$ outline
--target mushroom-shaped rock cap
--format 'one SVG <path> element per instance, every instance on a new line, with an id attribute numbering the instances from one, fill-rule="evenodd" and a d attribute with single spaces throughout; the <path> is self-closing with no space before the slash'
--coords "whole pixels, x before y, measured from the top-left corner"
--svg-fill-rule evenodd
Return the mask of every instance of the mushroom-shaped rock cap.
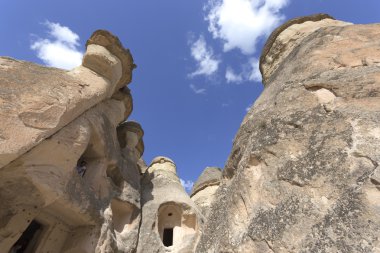
<path id="1" fill-rule="evenodd" d="M 274 44 L 279 35 L 285 30 L 291 26 L 297 24 L 301 24 L 306 22 L 309 21 L 315 22 L 320 21 L 324 19 L 330 19 L 335 20 L 331 15 L 325 14 L 319 13 L 321 14 L 316 14 L 307 16 L 299 17 L 292 19 L 291 19 L 273 31 L 267 40 L 263 48 L 262 53 L 260 59 L 260 71 L 263 77 L 263 81 L 265 85 L 266 79 L 265 71 L 263 66 L 267 59 L 267 56 L 270 55 L 272 47 Z"/>
<path id="2" fill-rule="evenodd" d="M 191 196 L 195 194 L 199 191 L 210 185 L 214 185 L 219 184 L 221 179 L 222 179 L 222 172 L 220 168 L 216 167 L 206 167 L 202 173 L 198 178 L 192 189 Z"/>
<path id="3" fill-rule="evenodd" d="M 99 45 L 104 47 L 114 55 L 119 58 L 122 64 L 122 71 L 123 69 L 122 75 L 116 86 L 117 88 L 121 88 L 126 84 L 130 83 L 132 79 L 132 71 L 136 66 L 133 61 L 133 58 L 129 50 L 124 48 L 118 38 L 109 32 L 105 30 L 96 30 L 91 36 L 86 43 L 86 49 L 90 45 L 94 44 Z"/>
<path id="4" fill-rule="evenodd" d="M 130 89 L 126 86 L 123 87 L 113 94 L 112 98 L 123 102 L 125 106 L 125 118 L 128 118 L 132 112 L 133 108 L 133 100 Z"/>
<path id="5" fill-rule="evenodd" d="M 159 157 L 155 157 L 152 161 L 150 165 L 151 166 L 157 163 L 172 163 L 175 167 L 175 163 L 169 158 L 162 156 L 157 156 Z"/>
<path id="6" fill-rule="evenodd" d="M 157 171 L 165 171 L 174 173 L 176 176 L 177 178 L 176 172 L 177 174 L 176 166 L 174 162 L 170 159 L 166 157 L 161 156 L 157 156 L 159 157 L 154 158 L 149 166 L 148 171 L 151 173 Z"/>
<path id="7" fill-rule="evenodd" d="M 138 122 L 134 121 L 127 121 L 122 123 L 118 126 L 125 130 L 126 131 L 133 132 L 137 134 L 139 138 L 142 138 L 144 134 L 144 132 L 141 125 Z"/>
<path id="8" fill-rule="evenodd" d="M 121 149 L 122 147 L 123 149 L 126 145 L 126 134 L 127 132 L 131 132 L 136 133 L 140 142 L 144 134 L 144 132 L 141 126 L 138 122 L 134 121 L 126 121 L 119 124 L 119 126 L 117 128 L 117 134 Z M 142 151 L 143 153 L 144 146 L 142 143 Z"/>

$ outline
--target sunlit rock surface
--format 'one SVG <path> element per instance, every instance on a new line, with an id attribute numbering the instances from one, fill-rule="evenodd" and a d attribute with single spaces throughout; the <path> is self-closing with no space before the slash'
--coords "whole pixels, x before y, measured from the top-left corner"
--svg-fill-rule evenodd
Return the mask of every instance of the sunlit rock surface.
<path id="1" fill-rule="evenodd" d="M 261 59 L 261 68 L 265 89 L 244 119 L 234 141 L 233 148 L 223 173 L 225 178 L 218 189 L 196 252 L 380 252 L 380 187 L 378 176 L 380 157 L 380 46 L 380 24 L 356 25 L 334 20 L 324 14 L 292 20 L 274 32 L 268 41 Z"/>
<path id="2" fill-rule="evenodd" d="M 0 58 L 0 118 L 0 198 L 1 202 L 0 217 L 0 248 L 2 252 L 21 250 L 28 252 L 133 252 L 137 246 L 138 233 L 140 220 L 140 172 L 137 163 L 143 151 L 136 146 L 142 145 L 142 132 L 137 135 L 135 129 L 123 127 L 129 122 L 121 124 L 132 111 L 132 99 L 127 87 L 122 88 L 130 81 L 134 66 L 132 58 L 128 50 L 124 49 L 118 39 L 107 31 L 96 31 L 89 40 L 87 50 L 82 65 L 70 71 L 44 67 L 34 64 L 7 58 Z"/>
<path id="3" fill-rule="evenodd" d="M 185 191 L 176 173 L 176 166 L 173 161 L 165 157 L 156 157 L 147 169 L 142 179 L 141 188 L 142 186 L 142 196 L 141 200 L 142 206 L 142 221 L 139 236 L 139 242 L 137 252 L 145 253 L 154 252 L 168 252 L 189 253 L 194 252 L 196 243 L 199 236 L 199 228 L 201 225 L 201 220 L 202 216 L 195 204 L 191 201 L 190 197 Z"/>

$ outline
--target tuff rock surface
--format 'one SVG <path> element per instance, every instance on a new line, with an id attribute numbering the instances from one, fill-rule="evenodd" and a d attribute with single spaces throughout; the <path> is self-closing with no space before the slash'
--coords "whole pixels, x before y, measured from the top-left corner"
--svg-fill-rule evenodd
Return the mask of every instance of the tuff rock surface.
<path id="1" fill-rule="evenodd" d="M 0 198 L 1 202 L 0 215 L 0 251 L 27 252 L 134 252 L 137 246 L 140 217 L 140 172 L 137 163 L 143 152 L 142 129 L 138 130 L 139 125 L 132 122 L 127 122 L 120 125 L 132 111 L 132 98 L 126 85 L 130 81 L 134 66 L 132 57 L 128 50 L 124 49 L 118 39 L 108 32 L 99 30 L 94 33 L 89 41 L 82 65 L 70 71 L 44 67 L 34 64 L 7 58 L 0 58 Z M 40 226 L 37 230 L 25 236 L 30 228 Z"/>
<path id="2" fill-rule="evenodd" d="M 353 25 L 332 19 L 325 15 L 315 15 L 288 22 L 273 33 L 263 52 L 260 65 L 265 89 L 245 117 L 235 138 L 233 148 L 223 173 L 225 178 L 218 189 L 196 251 L 200 252 L 380 252 L 380 191 L 378 178 L 380 158 L 380 43 L 380 24 Z"/>
<path id="3" fill-rule="evenodd" d="M 118 95 L 121 81 L 130 81 L 134 66 L 132 57 L 128 51 L 122 48 L 120 42 L 115 44 L 115 55 L 104 47 L 95 43 L 100 34 L 106 39 L 118 41 L 116 37 L 105 31 L 98 30 L 91 36 L 89 47 L 84 57 L 82 65 L 70 71 L 43 67 L 35 64 L 4 57 L 0 58 L 0 81 L 1 85 L 0 102 L 0 167 L 4 166 L 29 150 L 45 139 L 53 134 L 92 107 L 114 95 Z M 126 101 L 127 106 L 130 101 Z"/>
<path id="4" fill-rule="evenodd" d="M 156 157 L 151 163 L 144 174 L 141 182 L 142 192 L 141 202 L 143 207 L 142 210 L 142 219 L 139 237 L 139 242 L 137 250 L 138 253 L 153 252 L 173 252 L 190 253 L 195 251 L 195 245 L 199 235 L 199 228 L 201 225 L 201 215 L 197 207 L 191 200 L 189 196 L 185 191 L 176 173 L 176 166 L 173 161 L 165 157 Z M 163 244 L 164 228 L 173 228 L 173 241 L 171 246 L 167 246 Z"/>

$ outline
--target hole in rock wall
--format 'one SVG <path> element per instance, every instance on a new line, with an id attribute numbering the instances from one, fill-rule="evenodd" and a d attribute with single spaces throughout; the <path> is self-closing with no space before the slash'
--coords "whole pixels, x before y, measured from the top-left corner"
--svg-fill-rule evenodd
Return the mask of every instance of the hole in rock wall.
<path id="1" fill-rule="evenodd" d="M 96 175 L 96 170 L 100 161 L 101 161 L 101 155 L 100 150 L 97 150 L 95 145 L 93 143 L 89 143 L 86 150 L 85 151 L 79 159 L 77 163 L 76 170 L 78 174 L 88 181 L 91 181 Z"/>
<path id="2" fill-rule="evenodd" d="M 84 158 L 80 158 L 77 163 L 76 168 L 77 173 L 82 177 L 85 175 L 87 168 L 87 163 L 85 159 Z"/>
<path id="3" fill-rule="evenodd" d="M 10 250 L 9 253 L 33 253 L 37 247 L 37 242 L 38 244 L 39 237 L 43 229 L 43 226 L 38 222 L 34 220 L 33 220 L 22 234 L 21 236 L 16 242 Z"/>
<path id="4" fill-rule="evenodd" d="M 164 246 L 168 247 L 173 245 L 173 228 L 164 228 L 163 235 L 163 242 Z"/>

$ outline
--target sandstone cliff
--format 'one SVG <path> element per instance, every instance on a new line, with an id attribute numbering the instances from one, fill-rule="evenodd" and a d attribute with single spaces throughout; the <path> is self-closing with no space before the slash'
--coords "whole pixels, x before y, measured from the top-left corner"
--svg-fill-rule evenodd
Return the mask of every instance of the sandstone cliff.
<path id="1" fill-rule="evenodd" d="M 265 89 L 244 119 L 234 141 L 233 148 L 223 173 L 225 178 L 217 191 L 196 252 L 380 252 L 380 184 L 378 176 L 380 168 L 380 78 L 380 25 L 356 25 L 334 20 L 325 14 L 293 19 L 276 30 L 269 39 L 264 49 L 260 64 Z"/>

